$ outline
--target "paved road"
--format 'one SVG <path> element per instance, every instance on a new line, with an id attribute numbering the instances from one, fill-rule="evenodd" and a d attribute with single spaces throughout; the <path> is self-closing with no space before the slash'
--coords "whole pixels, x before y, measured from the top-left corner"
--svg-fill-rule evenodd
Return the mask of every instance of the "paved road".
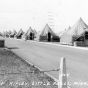
<path id="1" fill-rule="evenodd" d="M 65 57 L 66 59 L 67 70 L 67 74 L 69 74 L 68 78 L 68 82 L 69 82 L 75 87 L 71 87 L 73 88 L 88 88 L 88 84 L 87 86 L 82 85 L 79 87 L 77 85 L 73 85 L 76 82 L 88 82 L 88 52 L 87 50 L 83 50 L 71 48 L 68 47 L 58 46 L 46 44 L 34 42 L 21 40 L 10 39 L 6 39 L 5 42 L 6 46 L 7 46 L 13 50 L 11 51 L 13 51 L 17 54 L 22 57 L 29 62 L 33 63 L 33 64 L 42 69 L 45 70 L 58 69 L 60 64 L 60 59 L 61 57 Z M 59 76 L 58 72 L 50 72 L 48 73 L 58 79 L 58 74 Z"/>

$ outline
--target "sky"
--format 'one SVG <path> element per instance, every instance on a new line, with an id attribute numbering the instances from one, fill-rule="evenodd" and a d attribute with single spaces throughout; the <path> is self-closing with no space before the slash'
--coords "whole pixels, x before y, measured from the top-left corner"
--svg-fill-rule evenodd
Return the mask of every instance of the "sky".
<path id="1" fill-rule="evenodd" d="M 20 31 L 18 30 L 23 29 L 24 32 L 26 32 L 31 25 L 32 29 L 36 29 L 37 32 L 41 30 L 46 24 L 47 23 L 48 23 L 54 32 L 59 33 L 60 31 L 64 31 L 66 29 L 70 26 L 72 27 L 79 19 L 81 16 L 82 18 L 87 25 L 88 23 L 88 0 L 0 0 L 0 30 L 1 32 L 5 31 L 9 31 L 9 30 L 13 31 L 15 29 L 16 31 Z"/>

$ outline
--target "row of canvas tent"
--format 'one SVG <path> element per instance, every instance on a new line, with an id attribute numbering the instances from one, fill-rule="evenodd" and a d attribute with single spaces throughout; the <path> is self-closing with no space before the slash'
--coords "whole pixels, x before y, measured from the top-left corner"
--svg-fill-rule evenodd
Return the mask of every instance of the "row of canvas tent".
<path id="1" fill-rule="evenodd" d="M 20 39 L 23 37 L 24 37 L 24 34 L 26 37 L 26 34 L 28 35 L 29 32 L 31 30 L 31 27 L 30 27 L 27 32 L 28 32 L 28 33 L 26 33 L 22 30 L 21 28 L 17 34 L 16 30 L 15 29 L 12 33 L 11 31 L 7 32 L 7 31 L 3 33 L 0 34 L 4 37 L 7 37 Z M 37 33 L 34 29 L 33 32 L 35 35 Z"/>
<path id="2" fill-rule="evenodd" d="M 73 26 L 74 27 L 69 27 L 68 29 L 63 32 L 62 33 L 60 37 L 60 42 L 61 44 L 65 44 L 74 45 L 75 44 L 79 46 L 88 46 L 88 26 L 82 19 L 81 17 Z"/>
<path id="3" fill-rule="evenodd" d="M 46 24 L 44 28 L 40 31 L 38 33 L 35 31 L 34 33 L 34 30 L 32 30 L 31 26 L 25 34 L 22 29 L 18 32 L 18 33 L 14 31 L 13 33 L 9 32 L 10 36 L 11 38 L 11 36 L 15 36 L 17 38 L 23 38 L 24 39 L 25 38 L 29 40 L 30 38 L 30 40 L 34 40 L 35 38 L 35 40 L 44 41 L 58 41 L 59 43 L 59 40 L 61 44 L 66 44 L 71 45 L 78 44 L 76 45 L 88 46 L 88 26 L 82 19 L 81 17 L 73 26 L 74 27 L 69 27 L 68 29 L 63 32 L 60 32 L 59 36 L 57 36 L 57 34 L 53 32 L 51 28 L 50 28 L 48 24 Z M 7 32 L 6 35 L 8 34 Z"/>
<path id="4" fill-rule="evenodd" d="M 23 32 L 23 31 L 21 28 L 20 31 L 17 33 L 15 30 L 11 33 L 7 32 L 4 34 L 7 38 L 9 36 L 9 37 L 14 38 L 14 37 L 18 39 L 22 39 L 20 38 L 28 40 L 32 40 L 36 39 L 34 40 L 45 41 L 56 41 L 57 42 L 58 41 L 59 43 L 59 36 L 56 35 L 49 26 L 47 23 L 44 28 L 40 31 L 37 33 L 35 29 L 34 31 L 30 26 L 27 32 Z M 7 36 L 7 35 L 8 35 L 8 36 Z"/>

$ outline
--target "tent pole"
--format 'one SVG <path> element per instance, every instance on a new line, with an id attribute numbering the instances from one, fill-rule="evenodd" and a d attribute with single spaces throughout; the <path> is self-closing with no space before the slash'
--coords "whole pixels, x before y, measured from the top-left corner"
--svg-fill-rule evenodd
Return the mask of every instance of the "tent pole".
<path id="1" fill-rule="evenodd" d="M 84 47 L 85 45 L 85 31 L 84 33 Z"/>

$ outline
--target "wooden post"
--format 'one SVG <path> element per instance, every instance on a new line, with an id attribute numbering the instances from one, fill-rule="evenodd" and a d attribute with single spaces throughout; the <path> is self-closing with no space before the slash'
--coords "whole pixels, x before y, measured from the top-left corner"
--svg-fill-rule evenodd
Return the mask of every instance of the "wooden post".
<path id="1" fill-rule="evenodd" d="M 59 75 L 59 79 L 58 88 L 67 88 L 67 80 L 66 67 L 66 62 L 64 57 L 62 57 L 60 63 L 60 68 Z"/>
<path id="2" fill-rule="evenodd" d="M 77 41 L 74 41 L 74 46 L 77 47 Z"/>

